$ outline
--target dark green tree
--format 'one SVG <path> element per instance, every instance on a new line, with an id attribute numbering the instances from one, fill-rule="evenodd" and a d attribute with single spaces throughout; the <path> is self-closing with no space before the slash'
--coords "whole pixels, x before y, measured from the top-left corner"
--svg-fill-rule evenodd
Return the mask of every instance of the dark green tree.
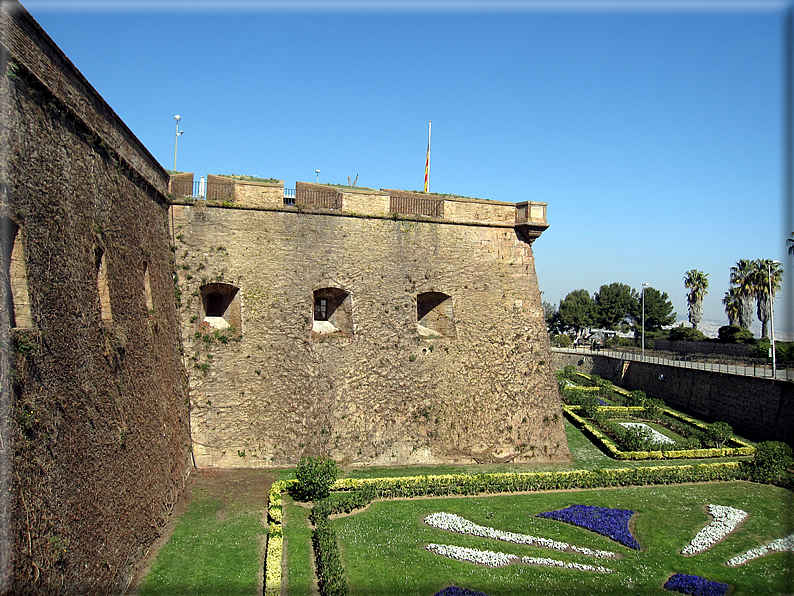
<path id="1" fill-rule="evenodd" d="M 657 331 L 665 326 L 672 325 L 676 319 L 676 314 L 673 310 L 673 306 L 666 292 L 661 292 L 653 287 L 645 287 L 644 294 L 645 332 Z M 642 295 L 638 300 L 637 307 L 632 316 L 635 320 L 635 329 L 642 330 L 643 311 L 642 306 Z"/>
<path id="2" fill-rule="evenodd" d="M 560 323 L 563 330 L 573 330 L 579 337 L 583 331 L 588 330 L 594 326 L 596 318 L 596 307 L 593 299 L 587 290 L 579 289 L 571 292 L 560 302 L 558 313 Z"/>
<path id="3" fill-rule="evenodd" d="M 636 316 L 638 305 L 638 293 L 626 284 L 616 282 L 608 285 L 602 285 L 595 295 L 596 315 L 596 327 L 612 330 L 629 330 L 629 322 Z"/>
<path id="4" fill-rule="evenodd" d="M 548 334 L 560 334 L 563 330 L 558 311 L 557 306 L 546 301 L 543 301 L 544 315 L 547 326 Z"/>

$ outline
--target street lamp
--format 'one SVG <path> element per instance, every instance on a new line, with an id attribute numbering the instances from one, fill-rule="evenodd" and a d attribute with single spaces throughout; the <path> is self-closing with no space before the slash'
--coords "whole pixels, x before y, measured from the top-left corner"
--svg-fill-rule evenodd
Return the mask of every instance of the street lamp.
<path id="1" fill-rule="evenodd" d="M 175 114 L 174 118 L 176 122 L 175 137 L 174 163 L 173 171 L 176 172 L 177 154 L 177 147 L 178 137 L 184 133 L 184 131 L 179 131 L 179 123 L 181 119 L 181 116 Z"/>
<path id="2" fill-rule="evenodd" d="M 316 183 L 319 183 L 319 175 L 320 171 L 318 168 L 316 171 L 315 169 L 316 175 Z"/>
<path id="3" fill-rule="evenodd" d="M 645 288 L 650 286 L 646 283 L 643 283 L 642 286 L 642 357 L 644 362 L 645 356 L 645 297 L 644 299 Z"/>
<path id="4" fill-rule="evenodd" d="M 771 268 L 773 264 L 779 265 L 781 261 L 775 260 L 768 261 L 768 276 L 770 308 L 770 319 L 771 329 L 770 333 L 771 337 L 772 374 L 772 378 L 776 380 L 776 354 L 775 347 L 774 324 L 774 296 L 772 291 Z"/>

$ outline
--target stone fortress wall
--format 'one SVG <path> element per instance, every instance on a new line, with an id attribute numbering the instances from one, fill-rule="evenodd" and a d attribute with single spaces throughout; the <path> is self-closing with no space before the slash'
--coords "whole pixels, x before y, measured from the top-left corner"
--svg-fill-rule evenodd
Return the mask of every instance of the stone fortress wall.
<path id="1" fill-rule="evenodd" d="M 29 594 L 123 594 L 138 562 L 159 533 L 184 484 L 191 463 L 186 380 L 181 360 L 178 315 L 175 305 L 168 223 L 167 174 L 20 4 L 3 1 L 0 13 L 0 152 L 0 250 L 4 269 L 0 281 L 0 490 L 0 593 Z"/>
<path id="2" fill-rule="evenodd" d="M 255 184 L 235 181 L 235 194 L 223 201 L 183 200 L 172 206 L 186 363 L 191 375 L 191 423 L 196 464 L 228 467 L 293 465 L 305 454 L 323 454 L 352 465 L 496 461 L 545 461 L 569 457 L 530 242 L 546 228 L 545 203 L 520 204 L 402 191 L 338 187 L 299 182 L 285 206 L 283 184 Z M 252 199 L 251 186 L 261 191 Z"/>

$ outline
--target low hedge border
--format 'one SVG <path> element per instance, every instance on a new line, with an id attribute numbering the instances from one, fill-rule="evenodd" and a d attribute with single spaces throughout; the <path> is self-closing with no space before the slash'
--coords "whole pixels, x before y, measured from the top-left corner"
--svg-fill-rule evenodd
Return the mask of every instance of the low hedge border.
<path id="1" fill-rule="evenodd" d="M 750 473 L 744 461 L 629 468 L 561 471 L 557 472 L 522 472 L 479 474 L 457 474 L 379 478 L 349 478 L 336 480 L 331 488 L 335 494 L 314 504 L 310 519 L 316 525 L 313 540 L 318 570 L 318 585 L 323 596 L 348 594 L 335 533 L 329 519 L 330 515 L 350 512 L 364 507 L 376 498 L 418 497 L 520 492 L 533 492 L 545 490 L 581 489 L 740 480 L 747 480 Z M 265 595 L 276 595 L 281 593 L 281 492 L 289 489 L 296 480 L 275 482 L 271 489 L 268 513 L 270 520 L 270 531 L 266 564 Z"/>
<path id="2" fill-rule="evenodd" d="M 622 451 L 606 434 L 576 413 L 582 406 L 573 406 L 563 405 L 563 411 L 572 421 L 576 425 L 597 442 L 613 457 L 620 460 L 673 459 L 688 459 L 720 457 L 749 456 L 755 454 L 755 448 L 744 441 L 732 438 L 731 442 L 739 444 L 739 447 L 721 448 L 707 448 L 683 450 Z M 690 423 L 689 418 L 665 408 L 663 411 L 667 414 Z M 645 408 L 627 407 L 602 406 L 598 408 L 610 408 L 612 412 L 617 408 L 628 410 L 641 410 Z M 706 427 L 701 423 L 695 426 Z"/>

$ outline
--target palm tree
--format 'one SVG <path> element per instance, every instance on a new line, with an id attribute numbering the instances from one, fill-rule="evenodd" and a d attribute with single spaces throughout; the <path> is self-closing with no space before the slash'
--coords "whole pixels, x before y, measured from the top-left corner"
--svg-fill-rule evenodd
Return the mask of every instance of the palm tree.
<path id="1" fill-rule="evenodd" d="M 703 301 L 708 292 L 709 283 L 707 278 L 708 274 L 694 269 L 685 273 L 684 282 L 685 288 L 690 290 L 687 296 L 687 300 L 689 309 L 689 320 L 695 330 L 702 317 L 702 309 Z"/>
<path id="2" fill-rule="evenodd" d="M 783 271 L 779 264 L 767 259 L 759 259 L 752 262 L 753 268 L 751 276 L 757 305 L 757 315 L 762 324 L 761 338 L 768 338 L 767 327 L 767 322 L 771 316 L 771 309 L 774 302 L 774 296 L 780 290 Z M 770 294 L 770 284 L 771 286 L 771 297 Z"/>
<path id="3" fill-rule="evenodd" d="M 749 329 L 752 323 L 753 309 L 753 303 L 756 295 L 753 277 L 754 270 L 752 261 L 744 259 L 740 259 L 730 270 L 730 282 L 736 291 L 735 295 L 739 302 L 740 307 L 739 310 L 737 324 L 741 327 Z"/>
<path id="4" fill-rule="evenodd" d="M 728 292 L 727 290 L 722 301 L 725 307 L 726 314 L 729 320 L 729 325 L 738 325 L 741 310 L 740 301 L 735 288 L 730 288 Z"/>

